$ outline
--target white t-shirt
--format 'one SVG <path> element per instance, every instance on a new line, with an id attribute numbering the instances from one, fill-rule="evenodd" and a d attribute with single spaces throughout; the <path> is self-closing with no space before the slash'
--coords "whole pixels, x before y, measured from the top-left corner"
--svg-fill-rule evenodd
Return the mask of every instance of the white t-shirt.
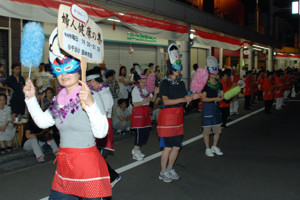
<path id="1" fill-rule="evenodd" d="M 112 112 L 113 103 L 114 103 L 112 95 L 109 88 L 110 87 L 106 87 L 104 88 L 100 91 L 97 93 L 100 94 L 102 100 L 104 105 L 105 111 L 105 113 L 108 113 L 107 117 L 110 118 L 111 118 Z"/>
<path id="2" fill-rule="evenodd" d="M 138 102 L 142 102 L 144 99 L 144 98 L 140 96 L 140 92 L 138 88 L 137 87 L 136 85 L 132 91 L 132 102 L 134 103 Z M 142 89 L 143 94 L 146 95 L 149 93 L 146 89 L 145 87 L 144 89 Z M 142 104 L 145 105 L 149 105 L 149 101 L 148 103 Z M 151 92 L 150 97 L 153 97 L 152 93 Z"/>
<path id="3" fill-rule="evenodd" d="M 119 81 L 120 90 L 119 93 L 119 95 L 120 93 L 119 98 L 127 99 L 128 97 L 128 92 L 130 92 L 130 85 L 127 85 L 127 86 L 121 82 Z M 126 81 L 128 81 L 128 79 L 124 77 L 120 77 L 122 78 Z"/>
<path id="4" fill-rule="evenodd" d="M 38 71 L 34 73 L 33 78 L 34 79 L 36 80 L 36 83 L 38 87 L 43 86 L 39 91 L 40 93 L 44 91 L 46 88 L 51 87 L 52 87 L 51 82 L 51 81 L 53 78 L 53 76 L 51 74 L 44 71 L 40 72 Z"/>

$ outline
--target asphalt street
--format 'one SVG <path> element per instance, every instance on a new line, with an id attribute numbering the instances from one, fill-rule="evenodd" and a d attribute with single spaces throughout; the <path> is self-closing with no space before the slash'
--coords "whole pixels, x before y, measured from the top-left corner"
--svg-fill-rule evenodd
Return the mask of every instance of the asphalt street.
<path id="1" fill-rule="evenodd" d="M 250 111 L 245 112 L 241 110 L 241 115 L 231 117 L 233 124 L 223 130 L 219 145 L 225 155 L 209 158 L 204 155 L 204 144 L 201 138 L 201 114 L 195 113 L 185 116 L 185 134 L 184 141 L 195 138 L 195 141 L 183 146 L 175 166 L 175 170 L 181 176 L 181 180 L 165 183 L 158 179 L 160 169 L 159 142 L 155 129 L 151 134 L 148 143 L 142 150 L 146 155 L 147 163 L 135 162 L 131 157 L 131 151 L 134 139 L 131 137 L 115 142 L 115 152 L 107 158 L 112 167 L 121 171 L 122 180 L 113 188 L 113 200 L 147 200 L 157 199 L 166 200 L 170 199 L 191 200 L 197 199 L 212 200 L 218 199 L 229 200 L 300 200 L 300 175 L 299 171 L 300 163 L 300 131 L 299 113 L 300 109 L 300 98 L 287 102 L 287 106 L 282 111 L 274 111 L 271 115 L 267 115 L 261 110 L 251 116 L 247 115 L 263 107 L 263 103 L 256 103 Z M 0 175 L 0 199 L 8 200 L 13 199 L 37 200 L 48 197 L 55 168 L 53 160 L 45 163 L 21 169 Z M 246 115 L 248 117 L 240 121 L 234 121 Z"/>

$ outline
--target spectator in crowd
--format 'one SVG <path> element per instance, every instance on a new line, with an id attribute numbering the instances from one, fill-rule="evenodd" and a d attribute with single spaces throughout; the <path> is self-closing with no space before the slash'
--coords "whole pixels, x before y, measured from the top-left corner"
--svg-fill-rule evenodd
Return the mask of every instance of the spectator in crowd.
<path id="1" fill-rule="evenodd" d="M 108 70 L 105 63 L 104 62 L 100 64 L 100 73 L 103 78 L 103 81 L 106 82 L 106 79 L 105 74 Z"/>
<path id="2" fill-rule="evenodd" d="M 130 69 L 130 73 L 128 77 L 129 81 L 134 82 L 134 73 L 136 72 L 134 67 L 133 67 L 131 68 Z"/>
<path id="3" fill-rule="evenodd" d="M 154 103 L 154 105 L 152 113 L 152 120 L 156 123 L 157 123 L 159 112 L 160 112 L 160 108 L 162 104 L 161 98 L 158 97 Z"/>
<path id="4" fill-rule="evenodd" d="M 193 80 L 193 77 L 198 68 L 198 64 L 196 62 L 193 66 L 193 71 L 191 77 Z"/>
<path id="5" fill-rule="evenodd" d="M 153 73 L 154 71 L 154 64 L 153 63 L 149 63 L 148 66 L 149 71 L 150 69 L 150 73 Z"/>
<path id="6" fill-rule="evenodd" d="M 7 74 L 6 73 L 4 64 L 0 63 L 0 82 L 4 81 L 7 77 Z M 0 88 L 0 93 L 6 93 L 6 90 L 2 88 Z"/>
<path id="7" fill-rule="evenodd" d="M 42 110 L 45 111 L 49 108 L 54 98 L 54 92 L 53 88 L 49 87 L 43 92 L 43 93 L 40 97 L 40 102 L 39 100 Z M 48 129 L 52 131 L 53 138 L 58 145 L 60 142 L 60 136 L 57 128 L 55 127 L 57 126 L 53 126 Z M 37 98 L 39 98 L 38 96 Z"/>
<path id="8" fill-rule="evenodd" d="M 52 135 L 49 130 L 50 129 L 42 129 L 38 128 L 34 122 L 31 117 L 29 117 L 29 121 L 26 123 L 25 128 L 25 133 L 23 136 L 23 149 L 27 151 L 29 151 L 33 150 L 33 152 L 38 162 L 44 162 L 45 160 L 44 158 L 45 156 L 42 150 L 42 148 L 46 143 L 51 146 L 52 151 L 54 154 L 58 151 L 58 147 L 56 143 L 52 137 Z"/>
<path id="9" fill-rule="evenodd" d="M 5 153 L 5 151 L 9 151 L 8 152 L 12 151 L 12 144 L 11 142 L 14 136 L 16 131 L 11 122 L 11 111 L 10 107 L 6 105 L 7 100 L 7 96 L 5 94 L 1 93 L 0 94 L 0 141 L 1 153 Z M 4 143 L 4 142 L 6 142 L 6 147 Z"/>
<path id="10" fill-rule="evenodd" d="M 155 68 L 156 82 L 157 86 L 158 86 L 163 78 L 163 75 L 161 71 L 161 67 L 157 65 Z"/>
<path id="11" fill-rule="evenodd" d="M 133 82 L 129 81 L 127 77 L 126 76 L 126 68 L 125 66 L 121 66 L 119 70 L 119 75 L 118 80 L 120 88 L 119 94 L 119 98 L 122 98 L 127 100 L 128 103 L 129 101 L 129 92 L 131 92 L 131 84 L 132 86 Z"/>
<path id="12" fill-rule="evenodd" d="M 57 87 L 59 84 L 56 79 L 55 79 L 51 73 L 52 69 L 51 70 L 51 66 L 49 63 L 45 64 L 44 69 L 44 70 L 48 77 L 51 77 L 50 83 L 51 81 L 51 86 L 48 86 L 53 88 L 54 95 L 56 95 L 57 89 Z"/>
<path id="13" fill-rule="evenodd" d="M 47 88 L 46 88 L 41 97 L 41 107 L 43 111 L 47 110 L 51 104 L 52 101 L 54 97 L 54 92 L 53 88 L 49 87 Z"/>
<path id="14" fill-rule="evenodd" d="M 116 110 L 116 112 L 113 119 L 113 126 L 116 130 L 117 128 L 117 134 L 122 134 L 122 135 L 126 133 L 126 132 L 130 132 L 131 128 L 131 115 L 127 107 L 127 104 L 125 99 L 119 99 L 118 102 L 118 107 Z"/>
<path id="15" fill-rule="evenodd" d="M 150 70 L 146 68 L 143 72 L 143 73 L 146 77 L 152 72 Z"/>
<path id="16" fill-rule="evenodd" d="M 110 89 L 111 93 L 113 97 L 114 104 L 113 105 L 113 113 L 117 107 L 117 103 L 119 96 L 119 91 L 120 89 L 118 81 L 115 78 L 115 73 L 117 73 L 113 70 L 109 70 L 105 73 L 105 77 Z"/>
<path id="17" fill-rule="evenodd" d="M 35 86 L 38 87 L 39 91 L 39 95 L 41 95 L 46 88 L 51 87 L 55 88 L 55 83 L 53 77 L 50 73 L 45 71 L 45 64 L 43 63 L 41 63 L 39 67 L 39 71 L 36 71 L 33 75 L 32 79 Z M 47 69 L 49 68 L 48 66 Z"/>
<path id="18" fill-rule="evenodd" d="M 25 104 L 24 100 L 25 98 L 24 94 L 22 90 L 24 85 L 25 85 L 25 80 L 23 76 L 21 76 L 21 67 L 20 63 L 16 63 L 12 65 L 12 72 L 13 74 L 3 81 L 1 82 L 0 87 L 1 88 L 7 89 L 13 92 L 11 96 L 10 103 L 12 111 L 12 120 L 14 120 L 17 115 L 23 115 L 25 112 Z"/>

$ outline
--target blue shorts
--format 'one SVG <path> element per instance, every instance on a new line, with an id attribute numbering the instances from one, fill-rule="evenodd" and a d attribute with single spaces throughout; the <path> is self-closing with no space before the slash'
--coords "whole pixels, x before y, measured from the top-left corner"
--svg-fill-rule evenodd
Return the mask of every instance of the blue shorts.
<path id="1" fill-rule="evenodd" d="M 183 135 L 177 135 L 179 136 L 167 137 L 161 137 L 160 143 L 160 147 L 162 148 L 166 147 L 170 148 L 175 147 L 181 147 L 182 145 L 182 143 Z"/>

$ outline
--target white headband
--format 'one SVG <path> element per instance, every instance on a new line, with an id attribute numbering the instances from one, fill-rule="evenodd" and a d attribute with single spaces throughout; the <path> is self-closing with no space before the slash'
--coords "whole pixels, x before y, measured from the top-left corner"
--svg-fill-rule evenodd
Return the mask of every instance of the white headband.
<path id="1" fill-rule="evenodd" d="M 87 82 L 93 79 L 99 78 L 101 76 L 98 74 L 92 74 L 94 75 L 90 75 L 86 77 L 86 80 Z"/>

